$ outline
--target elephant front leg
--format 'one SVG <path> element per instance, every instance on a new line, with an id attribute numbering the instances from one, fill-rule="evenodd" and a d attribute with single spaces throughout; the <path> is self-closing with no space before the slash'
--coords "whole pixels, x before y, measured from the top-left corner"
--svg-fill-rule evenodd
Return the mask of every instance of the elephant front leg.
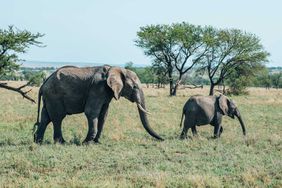
<path id="1" fill-rule="evenodd" d="M 221 124 L 216 124 L 214 127 L 214 138 L 219 138 L 221 134 L 221 133 L 223 130 L 221 126 Z"/>
<path id="2" fill-rule="evenodd" d="M 103 129 L 104 124 L 107 117 L 109 104 L 106 104 L 103 106 L 98 119 L 98 130 L 96 135 L 94 139 L 95 144 L 96 143 L 99 143 L 99 139 L 101 135 L 101 133 Z"/>
<path id="3" fill-rule="evenodd" d="M 214 127 L 214 138 L 219 138 L 223 130 L 222 125 L 221 127 L 222 121 L 222 115 L 218 113 L 217 112 L 216 118 L 213 122 L 212 124 Z"/>
<path id="4" fill-rule="evenodd" d="M 220 126 L 220 130 L 219 137 L 220 137 L 223 131 L 223 129 L 222 125 Z"/>
<path id="5" fill-rule="evenodd" d="M 83 142 L 83 143 L 87 143 L 93 140 L 95 138 L 97 123 L 98 125 L 98 119 L 96 116 L 95 118 L 87 117 L 88 123 L 88 132 L 86 137 L 84 141 Z"/>

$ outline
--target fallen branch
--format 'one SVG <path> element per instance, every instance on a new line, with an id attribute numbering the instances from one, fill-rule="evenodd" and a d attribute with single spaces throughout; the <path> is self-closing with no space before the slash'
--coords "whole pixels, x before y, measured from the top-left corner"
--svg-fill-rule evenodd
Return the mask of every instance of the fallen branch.
<path id="1" fill-rule="evenodd" d="M 31 82 L 30 80 L 29 82 L 21 86 L 16 88 L 17 87 L 12 87 L 7 85 L 7 83 L 0 83 L 0 88 L 4 88 L 10 90 L 20 93 L 23 97 L 24 98 L 25 98 L 30 101 L 34 103 L 36 103 L 34 99 L 33 99 L 29 96 L 26 94 L 28 93 L 32 90 L 33 89 L 31 89 L 27 91 L 23 91 L 22 89 L 29 85 Z"/>
<path id="2" fill-rule="evenodd" d="M 203 90 L 203 85 L 200 85 L 190 84 L 194 87 L 188 86 L 183 85 L 183 89 L 187 89 L 185 88 L 191 89 L 202 88 Z"/>

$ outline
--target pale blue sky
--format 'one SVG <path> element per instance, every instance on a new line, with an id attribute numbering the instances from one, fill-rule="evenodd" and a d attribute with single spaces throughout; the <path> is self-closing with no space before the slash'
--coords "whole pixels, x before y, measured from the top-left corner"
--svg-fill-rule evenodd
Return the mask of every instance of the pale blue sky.
<path id="1" fill-rule="evenodd" d="M 139 27 L 151 24 L 167 24 L 184 21 L 198 25 L 211 25 L 220 28 L 238 28 L 255 34 L 261 38 L 262 43 L 265 47 L 267 51 L 271 53 L 269 66 L 282 66 L 282 1 L 278 0 L 238 0 L 234 1 L 222 0 L 199 0 L 195 1 L 187 0 L 120 0 L 118 1 L 110 0 L 11 0 L 1 0 L 0 23 L 0 29 L 7 28 L 8 25 L 14 25 L 20 29 L 25 29 L 46 34 L 41 40 L 48 47 L 42 48 L 31 48 L 26 55 L 20 56 L 27 60 L 42 61 L 85 62 L 93 62 L 107 64 L 122 64 L 131 61 L 136 64 L 151 64 L 150 59 L 145 56 L 142 50 L 134 45 L 134 41 Z"/>

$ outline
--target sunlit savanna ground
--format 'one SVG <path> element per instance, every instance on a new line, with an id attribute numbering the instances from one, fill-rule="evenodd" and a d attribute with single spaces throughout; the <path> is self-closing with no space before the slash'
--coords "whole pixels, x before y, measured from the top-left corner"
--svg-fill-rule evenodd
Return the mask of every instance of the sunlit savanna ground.
<path id="1" fill-rule="evenodd" d="M 282 90 L 271 89 L 267 90 L 261 88 L 249 89 L 251 95 L 245 96 L 233 97 L 241 112 L 247 128 L 247 138 L 243 138 L 242 132 L 238 121 L 225 117 L 223 121 L 224 131 L 221 138 L 216 140 L 211 138 L 213 130 L 209 125 L 198 128 L 199 137 L 183 141 L 178 139 L 181 130 L 179 126 L 182 108 L 188 97 L 194 94 L 208 94 L 208 88 L 192 90 L 191 89 L 179 90 L 177 97 L 168 97 L 168 89 L 144 89 L 146 97 L 147 108 L 152 114 L 149 118 L 152 128 L 166 139 L 162 142 L 157 141 L 149 136 L 142 127 L 135 104 L 123 99 L 111 102 L 109 114 L 99 145 L 92 144 L 86 146 L 81 144 L 87 132 L 87 122 L 83 114 L 70 116 L 63 121 L 63 136 L 69 142 L 65 145 L 53 144 L 52 135 L 53 130 L 51 123 L 47 128 L 43 145 L 34 144 L 31 130 L 36 118 L 37 105 L 31 103 L 15 93 L 0 89 L 0 187 L 17 187 L 21 186 L 28 187 L 243 187 L 282 187 Z M 31 95 L 36 99 L 38 88 L 33 88 Z"/>

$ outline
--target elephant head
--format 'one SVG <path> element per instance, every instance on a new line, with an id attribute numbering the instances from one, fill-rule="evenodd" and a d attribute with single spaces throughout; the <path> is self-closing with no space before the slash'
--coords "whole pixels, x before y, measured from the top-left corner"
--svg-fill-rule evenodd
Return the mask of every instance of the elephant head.
<path id="1" fill-rule="evenodd" d="M 108 72 L 107 79 L 107 85 L 112 89 L 113 93 L 115 99 L 118 100 L 121 96 L 124 97 L 130 101 L 136 103 L 142 124 L 145 129 L 149 134 L 157 139 L 162 140 L 163 140 L 157 133 L 153 131 L 149 124 L 149 122 L 147 118 L 147 113 L 148 113 L 146 109 L 145 102 L 144 94 L 142 90 L 142 86 L 140 81 L 136 74 L 132 71 L 125 69 L 117 67 L 111 67 Z"/>
<path id="2" fill-rule="evenodd" d="M 243 134 L 246 135 L 246 131 L 245 126 L 239 111 L 237 107 L 233 101 L 229 99 L 225 96 L 224 95 L 220 95 L 218 99 L 219 103 L 219 107 L 221 110 L 223 115 L 227 115 L 232 118 L 234 119 L 235 115 L 237 117 L 239 121 L 242 128 Z"/>

